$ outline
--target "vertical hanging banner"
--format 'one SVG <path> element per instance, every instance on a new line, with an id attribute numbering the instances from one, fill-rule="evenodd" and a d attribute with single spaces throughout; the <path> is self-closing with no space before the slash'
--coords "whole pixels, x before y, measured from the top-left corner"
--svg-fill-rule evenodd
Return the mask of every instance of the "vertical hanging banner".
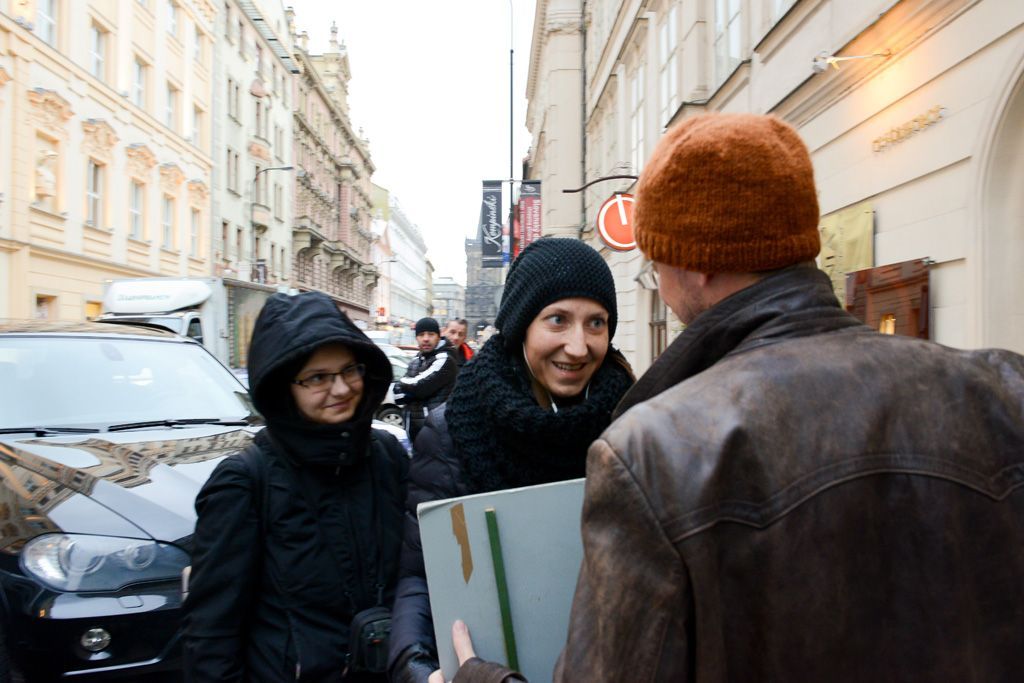
<path id="1" fill-rule="evenodd" d="M 482 254 L 482 267 L 502 267 L 503 263 L 501 208 L 502 202 L 502 181 L 483 181 L 483 194 L 479 226 Z"/>
<path id="2" fill-rule="evenodd" d="M 519 218 L 521 225 L 521 238 L 520 251 L 542 236 L 541 191 L 541 184 L 539 180 L 522 181 L 519 203 Z"/>

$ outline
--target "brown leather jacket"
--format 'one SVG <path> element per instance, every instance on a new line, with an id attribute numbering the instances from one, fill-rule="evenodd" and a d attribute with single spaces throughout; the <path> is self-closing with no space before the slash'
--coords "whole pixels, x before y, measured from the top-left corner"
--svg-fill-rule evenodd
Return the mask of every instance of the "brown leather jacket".
<path id="1" fill-rule="evenodd" d="M 880 335 L 841 311 L 826 277 L 814 268 L 797 267 L 773 275 L 723 301 L 697 318 L 623 399 L 620 416 L 590 450 L 582 526 L 585 556 L 574 600 L 569 637 L 555 679 L 567 681 L 1010 681 L 1024 677 L 1024 358 L 1006 351 L 960 351 L 913 339 Z"/>

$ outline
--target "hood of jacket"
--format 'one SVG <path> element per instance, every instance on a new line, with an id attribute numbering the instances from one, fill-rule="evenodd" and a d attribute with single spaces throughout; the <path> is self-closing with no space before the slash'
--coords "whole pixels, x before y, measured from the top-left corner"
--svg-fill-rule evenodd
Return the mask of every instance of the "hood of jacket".
<path id="1" fill-rule="evenodd" d="M 384 399 L 392 378 L 392 368 L 384 352 L 347 317 L 328 296 L 316 291 L 293 296 L 274 294 L 267 300 L 255 324 L 248 356 L 249 382 L 253 403 L 266 420 L 270 437 L 294 462 L 321 465 L 349 465 L 366 453 L 373 414 Z M 357 360 L 366 366 L 363 396 L 352 420 L 338 425 L 324 425 L 311 422 L 301 415 L 292 397 L 291 382 L 304 363 L 320 346 L 338 342 L 351 349 Z"/>

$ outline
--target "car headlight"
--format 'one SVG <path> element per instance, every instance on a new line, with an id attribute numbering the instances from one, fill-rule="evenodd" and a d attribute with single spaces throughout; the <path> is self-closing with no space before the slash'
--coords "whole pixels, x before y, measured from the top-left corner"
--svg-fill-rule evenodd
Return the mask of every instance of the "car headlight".
<path id="1" fill-rule="evenodd" d="M 190 564 L 189 555 L 175 546 L 149 540 L 86 535 L 46 534 L 32 539 L 23 547 L 20 562 L 23 571 L 54 590 L 65 592 L 76 591 L 115 591 L 134 583 L 163 580 L 178 580 L 184 567 Z"/>

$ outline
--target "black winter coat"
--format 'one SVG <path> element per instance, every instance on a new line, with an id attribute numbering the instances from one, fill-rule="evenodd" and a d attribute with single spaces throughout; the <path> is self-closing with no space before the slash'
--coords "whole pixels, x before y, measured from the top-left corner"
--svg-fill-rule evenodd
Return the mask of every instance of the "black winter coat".
<path id="1" fill-rule="evenodd" d="M 390 648 L 395 656 L 389 666 L 394 683 L 410 683 L 424 680 L 431 672 L 433 666 L 411 664 L 413 671 L 409 671 L 409 660 L 416 660 L 420 654 L 424 661 L 437 659 L 437 654 L 425 643 L 433 641 L 433 627 L 416 508 L 420 503 L 467 495 L 459 460 L 455 453 L 445 417 L 446 406 L 442 405 L 431 413 L 415 443 L 415 455 L 410 464 L 408 494 L 404 526 L 405 543 L 401 556 L 401 567 L 396 599 L 394 617 Z M 398 661 L 397 655 L 403 656 L 403 661 Z"/>
<path id="2" fill-rule="evenodd" d="M 397 402 L 403 406 L 404 422 L 410 441 L 414 441 L 430 412 L 445 402 L 454 386 L 459 368 L 453 348 L 447 340 L 442 338 L 437 346 L 430 352 L 420 352 L 410 363 L 404 377 L 395 382 L 394 389 Z"/>
<path id="3" fill-rule="evenodd" d="M 329 681 L 384 680 L 383 676 L 341 678 L 346 665 L 350 621 L 357 612 L 377 604 L 380 596 L 388 607 L 394 599 L 398 571 L 408 458 L 400 444 L 388 433 L 371 429 L 371 415 L 386 392 L 391 369 L 386 357 L 323 295 L 302 295 L 292 298 L 276 295 L 267 302 L 254 331 L 249 367 L 254 402 L 269 424 L 254 440 L 263 464 L 264 487 L 256 485 L 251 462 L 239 453 L 222 461 L 199 493 L 190 592 L 187 600 L 184 645 L 188 681 Z M 316 425 L 299 418 L 287 385 L 314 349 L 328 342 L 343 342 L 367 368 L 363 396 L 353 420 L 339 425 Z"/>

